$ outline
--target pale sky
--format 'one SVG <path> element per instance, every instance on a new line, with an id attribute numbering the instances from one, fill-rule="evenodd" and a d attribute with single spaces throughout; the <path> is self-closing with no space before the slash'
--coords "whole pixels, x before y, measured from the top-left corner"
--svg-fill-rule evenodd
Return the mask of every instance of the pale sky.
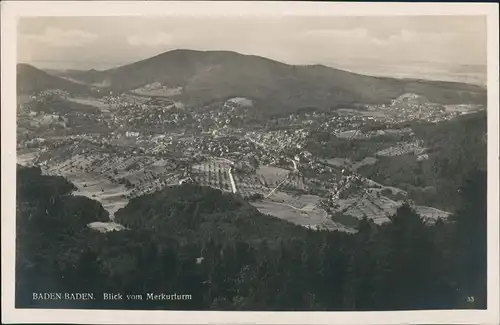
<path id="1" fill-rule="evenodd" d="M 383 63 L 436 62 L 440 63 L 486 65 L 486 18 L 479 16 L 344 17 L 294 17 L 256 18 L 246 17 L 232 18 L 178 17 L 51 17 L 21 18 L 18 27 L 18 60 L 43 68 L 103 69 L 134 62 L 172 49 L 227 50 L 263 56 L 290 64 L 322 64 L 332 66 L 341 61 L 354 60 L 369 62 L 376 60 Z"/>

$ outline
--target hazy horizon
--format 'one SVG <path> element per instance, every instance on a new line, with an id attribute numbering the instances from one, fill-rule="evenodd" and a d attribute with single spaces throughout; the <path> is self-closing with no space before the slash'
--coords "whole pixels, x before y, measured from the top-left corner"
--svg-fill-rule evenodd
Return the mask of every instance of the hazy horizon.
<path id="1" fill-rule="evenodd" d="M 177 51 L 215 52 L 225 52 L 249 56 L 255 56 L 264 58 L 290 65 L 302 66 L 315 65 L 322 65 L 332 67 L 339 63 L 343 63 L 366 64 L 370 63 L 381 64 L 381 63 L 394 65 L 403 64 L 421 64 L 438 65 L 451 66 L 451 65 L 477 68 L 486 66 L 486 63 L 471 63 L 457 64 L 446 62 L 435 62 L 414 60 L 412 61 L 406 60 L 386 62 L 386 60 L 374 58 L 365 59 L 361 58 L 341 58 L 321 63 L 317 62 L 303 63 L 289 63 L 276 59 L 262 55 L 254 54 L 248 54 L 231 50 L 218 50 L 214 49 L 210 50 L 204 50 L 185 48 L 176 48 L 170 50 L 164 51 L 131 61 L 110 62 L 102 61 L 95 61 L 87 60 L 83 61 L 69 60 L 65 61 L 61 60 L 37 60 L 31 61 L 27 60 L 17 62 L 21 64 L 28 64 L 36 67 L 40 69 L 54 70 L 58 70 L 62 71 L 67 70 L 104 70 L 111 69 L 141 61 L 170 52 Z M 81 63 L 89 66 L 93 64 L 100 65 L 109 65 L 111 66 L 99 69 L 94 67 L 84 68 L 73 67 L 70 63 Z M 52 64 L 61 64 L 61 67 L 50 67 Z M 67 62 L 70 64 L 66 66 Z"/>
<path id="2" fill-rule="evenodd" d="M 328 63 L 291 64 L 296 66 L 305 65 L 322 65 L 328 67 L 366 75 L 385 77 L 402 78 L 411 78 L 448 81 L 457 82 L 462 82 L 486 86 L 486 74 L 487 70 L 486 65 L 472 64 L 457 65 L 452 63 L 416 61 L 410 62 L 401 61 L 388 63 L 382 60 L 372 59 L 353 59 L 341 59 Z M 259 56 L 257 55 L 240 53 L 235 51 L 223 50 L 195 50 L 179 48 L 163 52 L 134 61 L 117 63 L 104 69 L 96 69 L 91 65 L 96 62 L 88 61 L 84 62 L 91 68 L 82 69 L 76 68 L 56 67 L 44 65 L 39 63 L 25 62 L 17 62 L 23 64 L 28 64 L 45 71 L 61 72 L 74 70 L 79 71 L 99 70 L 101 71 L 120 67 L 144 60 L 166 53 L 177 50 L 181 50 L 207 52 L 229 52 L 237 54 Z M 269 59 L 286 64 L 288 63 L 261 56 L 258 57 Z"/>
<path id="3" fill-rule="evenodd" d="M 18 62 L 28 63 L 42 69 L 106 70 L 146 59 L 162 53 L 177 49 L 209 51 L 213 50 L 230 51 L 248 55 L 256 55 L 292 65 L 303 65 L 318 64 L 365 74 L 392 76 L 425 77 L 430 74 L 431 79 L 457 79 L 479 83 L 484 82 L 486 71 L 486 22 L 484 16 L 407 16 L 361 17 L 344 16 L 334 17 L 203 17 L 197 16 L 135 17 L 41 17 L 20 19 L 18 26 Z M 474 71 L 463 71 L 464 66 L 475 67 Z"/>

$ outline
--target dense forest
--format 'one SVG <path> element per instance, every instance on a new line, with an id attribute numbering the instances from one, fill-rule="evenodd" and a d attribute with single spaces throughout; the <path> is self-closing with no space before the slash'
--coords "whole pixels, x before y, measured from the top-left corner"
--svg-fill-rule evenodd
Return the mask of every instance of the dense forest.
<path id="1" fill-rule="evenodd" d="M 415 213 L 409 205 L 404 205 L 383 225 L 377 225 L 366 219 L 362 219 L 355 234 L 333 231 L 314 231 L 262 214 L 239 197 L 210 188 L 187 184 L 165 188 L 155 193 L 132 199 L 127 206 L 116 213 L 116 220 L 126 226 L 128 230 L 100 233 L 85 226 L 88 222 L 108 219 L 107 213 L 98 202 L 71 194 L 75 187 L 62 177 L 44 176 L 38 168 L 17 167 L 16 308 L 98 308 L 216 310 L 402 310 L 411 309 L 486 308 L 486 172 L 472 171 L 461 185 L 461 205 L 450 219 L 429 223 Z M 191 294 L 190 301 L 154 301 L 102 300 L 102 293 L 142 294 L 149 293 Z M 31 300 L 33 292 L 94 292 L 97 300 L 79 301 Z"/>
<path id="2" fill-rule="evenodd" d="M 449 211 L 455 211 L 461 195 L 457 190 L 464 181 L 468 171 L 473 170 L 479 170 L 486 171 L 486 155 L 487 151 L 486 134 L 487 125 L 486 111 L 473 114 L 462 116 L 449 121 L 434 123 L 420 121 L 411 123 L 411 127 L 418 138 L 423 140 L 429 156 L 428 160 L 417 161 L 413 154 L 389 157 L 378 157 L 379 161 L 373 165 L 365 165 L 357 171 L 364 176 L 387 185 L 395 186 L 407 191 L 409 197 L 419 204 L 431 206 Z"/>

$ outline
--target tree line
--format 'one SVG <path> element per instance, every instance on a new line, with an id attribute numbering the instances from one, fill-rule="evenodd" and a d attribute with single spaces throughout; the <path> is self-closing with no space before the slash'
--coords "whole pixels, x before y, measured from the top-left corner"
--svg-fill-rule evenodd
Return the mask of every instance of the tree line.
<path id="1" fill-rule="evenodd" d="M 132 199 L 127 206 L 118 211 L 114 217 L 129 230 L 100 233 L 85 226 L 89 222 L 108 219 L 107 213 L 98 202 L 71 194 L 75 187 L 62 177 L 43 176 L 38 168 L 17 167 L 16 308 L 84 308 L 137 309 L 228 310 L 317 310 L 340 311 L 475 308 L 486 309 L 486 172 L 473 171 L 461 187 L 461 204 L 454 215 L 446 220 L 428 222 L 406 204 L 399 208 L 386 224 L 378 225 L 366 218 L 360 220 L 355 234 L 333 231 L 314 231 L 261 213 L 238 196 L 210 188 L 189 184 L 167 187 L 160 191 Z M 149 293 L 166 293 L 189 294 L 193 298 L 187 301 L 103 300 L 102 293 L 142 294 Z M 92 292 L 97 299 L 86 301 L 66 301 L 32 300 L 32 292 Z"/>

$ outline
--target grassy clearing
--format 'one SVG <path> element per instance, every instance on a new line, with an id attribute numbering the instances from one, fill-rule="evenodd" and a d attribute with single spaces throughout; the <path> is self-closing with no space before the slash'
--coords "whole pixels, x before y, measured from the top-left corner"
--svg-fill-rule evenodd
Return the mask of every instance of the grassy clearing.
<path id="1" fill-rule="evenodd" d="M 346 165 L 348 166 L 352 165 L 352 163 L 351 159 L 347 158 L 332 158 L 327 160 L 328 164 L 335 166 L 341 167 Z"/>
<path id="2" fill-rule="evenodd" d="M 318 226 L 323 225 L 333 229 L 334 225 L 328 216 L 326 212 L 322 209 L 304 210 L 298 209 L 290 205 L 270 200 L 263 200 L 251 203 L 251 204 L 263 213 L 268 214 L 293 223 L 304 226 Z"/>
<path id="3" fill-rule="evenodd" d="M 450 213 L 435 208 L 423 206 L 414 206 L 415 209 L 417 213 L 423 217 L 427 218 L 431 220 L 435 220 L 439 218 L 446 218 L 450 216 Z"/>
<path id="4" fill-rule="evenodd" d="M 277 185 L 278 184 L 287 176 L 290 171 L 286 169 L 281 168 L 272 166 L 261 166 L 257 169 L 256 173 L 257 177 L 265 179 L 268 185 L 268 186 L 272 187 Z"/>
<path id="5" fill-rule="evenodd" d="M 296 224 L 313 228 L 318 228 L 325 227 L 328 229 L 341 229 L 345 230 L 343 226 L 333 221 L 325 210 L 320 207 L 320 197 L 313 195 L 293 195 L 280 191 L 276 191 L 270 198 L 251 203 L 254 206 L 262 213 L 268 214 Z"/>

